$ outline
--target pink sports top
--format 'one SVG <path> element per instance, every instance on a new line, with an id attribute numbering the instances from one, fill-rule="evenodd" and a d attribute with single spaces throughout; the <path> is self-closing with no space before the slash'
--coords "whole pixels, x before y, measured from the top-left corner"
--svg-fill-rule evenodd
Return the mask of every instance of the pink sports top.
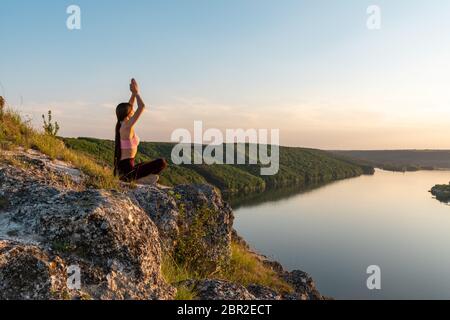
<path id="1" fill-rule="evenodd" d="M 135 134 L 133 138 L 130 140 L 122 140 L 121 138 L 121 149 L 137 149 L 138 145 L 139 145 L 140 141 L 139 137 Z"/>

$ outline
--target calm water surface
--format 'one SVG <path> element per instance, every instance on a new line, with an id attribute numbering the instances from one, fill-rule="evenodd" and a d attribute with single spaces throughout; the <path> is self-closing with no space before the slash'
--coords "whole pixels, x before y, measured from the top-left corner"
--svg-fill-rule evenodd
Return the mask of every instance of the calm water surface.
<path id="1" fill-rule="evenodd" d="M 263 195 L 244 204 L 235 204 L 235 228 L 257 250 L 280 261 L 287 269 L 301 269 L 311 274 L 322 294 L 342 299 L 450 299 L 450 207 L 435 200 L 428 191 L 434 184 L 450 182 L 450 171 L 424 171 L 409 173 L 395 173 L 377 170 L 375 176 L 365 176 L 341 181 L 302 193 L 291 190 Z M 366 270 L 369 265 L 379 265 L 382 273 L 382 291 L 369 291 L 366 286 Z"/>

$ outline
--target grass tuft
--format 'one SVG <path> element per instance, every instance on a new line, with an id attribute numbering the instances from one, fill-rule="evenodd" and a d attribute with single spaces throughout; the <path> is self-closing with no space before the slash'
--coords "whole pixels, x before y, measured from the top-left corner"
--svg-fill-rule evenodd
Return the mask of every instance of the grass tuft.
<path id="1" fill-rule="evenodd" d="M 175 297 L 174 300 L 188 301 L 195 300 L 196 298 L 196 293 L 191 289 L 187 287 L 182 285 L 182 286 L 177 287 L 177 292 Z"/>
<path id="2" fill-rule="evenodd" d="M 187 267 L 176 262 L 173 258 L 170 253 L 164 253 L 163 256 L 161 268 L 161 272 L 166 282 L 171 284 L 177 288 L 177 293 L 174 300 L 193 300 L 196 298 L 196 294 L 194 290 L 183 285 L 179 282 L 190 279 L 195 279 L 196 275 L 193 273 L 191 273 Z"/>
<path id="3" fill-rule="evenodd" d="M 253 284 L 265 286 L 270 288 L 280 293 L 291 293 L 295 290 L 289 284 L 278 276 L 276 272 L 263 264 L 254 254 L 250 252 L 243 246 L 233 242 L 231 246 L 232 251 L 231 258 L 230 267 L 221 274 L 220 276 L 227 280 L 246 286 Z"/>

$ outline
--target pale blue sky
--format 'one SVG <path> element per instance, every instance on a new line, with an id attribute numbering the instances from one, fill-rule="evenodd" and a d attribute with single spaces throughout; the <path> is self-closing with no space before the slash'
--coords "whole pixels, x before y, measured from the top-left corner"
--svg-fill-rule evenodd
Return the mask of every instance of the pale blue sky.
<path id="1" fill-rule="evenodd" d="M 128 80 L 135 76 L 141 84 L 143 96 L 151 108 L 138 127 L 143 139 L 155 141 L 168 141 L 173 130 L 180 127 L 192 129 L 194 120 L 204 120 L 206 127 L 229 128 L 280 128 L 281 144 L 325 148 L 450 148 L 450 2 L 446 0 L 392 0 L 386 1 L 346 0 L 338 1 L 326 0 L 181 0 L 139 1 L 135 0 L 43 1 L 0 0 L 0 94 L 5 95 L 10 104 L 33 118 L 36 125 L 40 123 L 40 114 L 51 107 L 62 128 L 61 135 L 113 138 L 114 105 L 128 99 Z M 373 3 L 382 8 L 382 30 L 370 32 L 366 27 L 366 9 Z M 69 31 L 66 27 L 66 9 L 71 3 L 81 6 L 82 31 Z"/>

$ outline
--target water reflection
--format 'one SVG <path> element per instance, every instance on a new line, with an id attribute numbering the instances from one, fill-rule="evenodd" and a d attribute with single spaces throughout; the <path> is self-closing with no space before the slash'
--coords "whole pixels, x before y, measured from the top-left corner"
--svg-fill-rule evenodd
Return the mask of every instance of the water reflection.
<path id="1" fill-rule="evenodd" d="M 278 260 L 288 269 L 301 269 L 310 273 L 314 278 L 323 294 L 338 298 L 393 299 L 423 298 L 450 299 L 450 208 L 434 199 L 428 191 L 433 185 L 450 182 L 450 171 L 425 171 L 405 173 L 396 173 L 377 171 L 374 176 L 364 176 L 306 190 L 292 188 L 265 193 L 246 200 L 239 199 L 231 200 L 235 207 L 235 227 L 256 249 Z M 375 264 L 382 268 L 382 291 L 368 291 L 366 287 L 366 267 Z"/>
<path id="2" fill-rule="evenodd" d="M 234 210 L 241 208 L 258 205 L 261 204 L 271 202 L 283 201 L 301 194 L 305 194 L 325 186 L 334 184 L 340 181 L 333 181 L 335 182 L 327 183 L 313 184 L 306 186 L 298 186 L 286 188 L 276 189 L 269 189 L 264 192 L 260 193 L 251 194 L 251 195 L 246 194 L 241 196 L 237 195 L 230 196 L 225 198 L 230 204 Z"/>

